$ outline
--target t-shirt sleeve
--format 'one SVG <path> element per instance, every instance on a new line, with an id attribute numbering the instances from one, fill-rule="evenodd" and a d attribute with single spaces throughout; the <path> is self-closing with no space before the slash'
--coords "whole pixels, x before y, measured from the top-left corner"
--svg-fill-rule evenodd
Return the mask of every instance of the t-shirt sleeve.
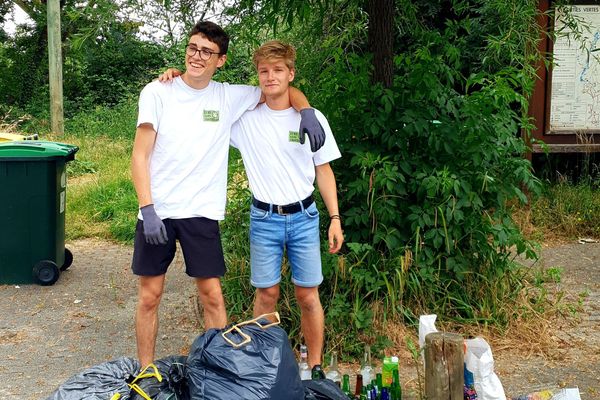
<path id="1" fill-rule="evenodd" d="M 230 139 L 230 145 L 234 147 L 239 149 L 240 142 L 239 144 L 239 142 L 242 134 L 242 124 L 240 120 L 238 120 L 232 125 Z"/>
<path id="2" fill-rule="evenodd" d="M 233 118 L 232 121 L 237 121 L 245 111 L 250 110 L 255 108 L 259 101 L 261 96 L 261 91 L 258 87 L 246 85 L 229 85 L 230 95 L 229 96 L 231 113 Z"/>
<path id="3" fill-rule="evenodd" d="M 140 93 L 138 105 L 138 115 L 137 126 L 143 123 L 151 123 L 155 131 L 158 131 L 159 117 L 161 115 L 162 107 L 162 101 L 159 94 L 159 87 L 154 82 L 145 86 L 141 93 Z"/>
<path id="4" fill-rule="evenodd" d="M 317 152 L 313 153 L 313 161 L 316 167 L 317 166 L 330 162 L 336 159 L 341 158 L 341 154 L 338 147 L 334 136 L 332 132 L 329 124 L 327 120 L 323 114 L 319 111 L 315 109 L 315 114 L 317 118 L 321 124 L 326 134 L 326 138 L 324 144 Z M 306 139 L 308 142 L 308 137 Z"/>

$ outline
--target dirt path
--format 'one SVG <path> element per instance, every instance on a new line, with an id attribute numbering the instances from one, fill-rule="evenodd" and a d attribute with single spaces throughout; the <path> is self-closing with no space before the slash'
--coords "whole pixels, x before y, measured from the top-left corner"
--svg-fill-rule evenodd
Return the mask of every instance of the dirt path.
<path id="1" fill-rule="evenodd" d="M 130 272 L 131 247 L 91 240 L 81 240 L 66 244 L 75 256 L 73 265 L 54 286 L 44 287 L 33 285 L 0 285 L 0 400 L 34 400 L 43 399 L 68 378 L 86 368 L 122 356 L 136 357 L 133 318 L 136 301 L 136 282 Z M 543 250 L 544 265 L 548 267 L 563 267 L 565 271 L 561 285 L 573 300 L 585 292 L 581 321 L 578 326 L 563 324 L 556 326 L 556 334 L 561 344 L 549 357 L 542 357 L 529 351 L 506 348 L 493 349 L 496 360 L 496 370 L 508 395 L 516 395 L 540 389 L 563 386 L 570 387 L 579 386 L 583 399 L 600 398 L 600 244 L 573 244 Z M 175 271 L 169 272 L 160 317 L 161 324 L 157 346 L 157 357 L 185 353 L 199 332 L 194 302 L 194 286 L 182 271 L 183 262 L 179 254 L 175 262 Z M 405 372 L 404 379 L 414 379 L 409 366 L 400 368 Z"/>
<path id="2" fill-rule="evenodd" d="M 563 268 L 561 281 L 557 287 L 565 293 L 565 306 L 564 313 L 571 313 L 570 307 L 566 303 L 575 304 L 581 303 L 582 311 L 575 314 L 578 321 L 574 323 L 561 321 L 555 322 L 545 334 L 554 335 L 557 346 L 549 351 L 547 356 L 543 357 L 527 349 L 517 351 L 507 348 L 495 352 L 497 372 L 507 392 L 513 395 L 528 393 L 537 390 L 562 387 L 579 387 L 582 399 L 600 399 L 600 243 L 583 244 L 573 243 L 543 250 L 541 263 L 546 268 Z"/>

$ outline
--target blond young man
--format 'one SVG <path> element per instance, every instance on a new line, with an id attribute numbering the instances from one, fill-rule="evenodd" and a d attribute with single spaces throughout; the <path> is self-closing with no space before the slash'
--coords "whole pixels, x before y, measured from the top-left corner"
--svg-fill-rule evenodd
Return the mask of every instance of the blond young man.
<path id="1" fill-rule="evenodd" d="M 166 272 L 175 255 L 176 239 L 182 247 L 187 274 L 195 279 L 199 297 L 204 309 L 204 325 L 206 329 L 225 327 L 227 319 L 220 278 L 226 273 L 218 222 L 224 218 L 226 191 L 227 164 L 231 125 L 247 110 L 254 108 L 261 98 L 260 88 L 215 82 L 212 78 L 217 69 L 225 65 L 229 36 L 216 24 L 203 20 L 193 28 L 189 36 L 185 59 L 186 71 L 169 85 L 156 81 L 148 84 L 140 95 L 138 121 L 132 156 L 132 176 L 140 208 L 135 238 L 132 270 L 139 278 L 138 301 L 135 320 L 138 357 L 143 366 L 153 362 L 158 325 L 158 309 L 163 292 Z M 319 135 L 316 118 L 305 97 L 295 89 L 293 102 L 301 110 L 303 117 L 300 131 L 308 134 L 311 146 L 320 147 L 325 134 Z"/>
<path id="2" fill-rule="evenodd" d="M 319 229 L 319 214 L 313 198 L 315 176 L 322 197 L 330 217 L 328 236 L 329 253 L 337 253 L 344 241 L 339 214 L 335 178 L 329 162 L 341 156 L 328 123 L 324 116 L 317 110 L 316 115 L 326 134 L 325 144 L 317 151 L 312 151 L 310 146 L 300 143 L 297 128 L 301 115 L 292 108 L 289 99 L 290 84 L 294 79 L 295 48 L 280 41 L 269 41 L 255 51 L 253 61 L 256 67 L 260 86 L 267 101 L 245 113 L 232 128 L 231 144 L 240 150 L 253 196 L 250 213 L 251 282 L 256 288 L 254 316 L 275 311 L 280 292 L 281 266 L 284 250 L 291 268 L 296 297 L 301 310 L 301 328 L 308 350 L 308 361 L 314 372 L 323 374 L 320 368 L 324 338 L 324 315 L 317 288 L 323 279 L 321 264 Z"/>

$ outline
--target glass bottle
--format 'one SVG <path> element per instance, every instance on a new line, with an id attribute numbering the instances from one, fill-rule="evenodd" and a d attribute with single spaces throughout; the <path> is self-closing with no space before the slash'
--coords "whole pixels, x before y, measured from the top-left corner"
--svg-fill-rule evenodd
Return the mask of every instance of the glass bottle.
<path id="1" fill-rule="evenodd" d="M 337 360 L 337 351 L 332 351 L 331 356 L 331 361 L 328 369 L 326 373 L 326 378 L 331 380 L 336 383 L 337 383 L 339 387 L 341 384 L 341 375 L 338 369 Z"/>
<path id="2" fill-rule="evenodd" d="M 377 400 L 378 394 L 377 388 L 375 384 L 373 383 L 369 386 L 371 386 L 369 393 L 370 393 L 370 398 L 374 400 Z M 374 382 L 373 380 L 372 382 Z"/>
<path id="3" fill-rule="evenodd" d="M 341 388 L 343 393 L 349 397 L 353 395 L 352 394 L 350 390 L 350 378 L 348 374 L 344 374 L 342 378 L 342 384 Z"/>
<path id="4" fill-rule="evenodd" d="M 309 367 L 307 359 L 308 353 L 307 346 L 305 345 L 301 345 L 300 348 L 300 360 L 298 364 L 300 376 L 301 380 L 307 380 L 311 379 L 311 371 Z"/>
<path id="5" fill-rule="evenodd" d="M 365 348 L 363 358 L 361 361 L 361 367 L 359 371 L 363 378 L 363 382 L 370 383 L 373 378 L 374 378 L 373 374 L 373 370 L 371 362 L 371 350 L 369 345 L 365 345 Z"/>
<path id="6" fill-rule="evenodd" d="M 381 390 L 380 400 L 390 400 L 390 396 L 388 390 L 388 388 L 384 387 Z"/>
<path id="7" fill-rule="evenodd" d="M 363 386 L 363 377 L 360 373 L 358 374 L 357 374 L 356 378 L 355 393 L 354 391 L 355 397 L 359 397 L 361 395 Z"/>
<path id="8" fill-rule="evenodd" d="M 363 386 L 359 397 L 359 400 L 369 400 L 367 387 L 365 386 Z"/>
<path id="9" fill-rule="evenodd" d="M 400 381 L 399 376 L 399 371 L 394 369 L 393 374 L 393 378 L 391 390 L 392 398 L 392 400 L 401 400 L 402 398 L 402 390 Z"/>

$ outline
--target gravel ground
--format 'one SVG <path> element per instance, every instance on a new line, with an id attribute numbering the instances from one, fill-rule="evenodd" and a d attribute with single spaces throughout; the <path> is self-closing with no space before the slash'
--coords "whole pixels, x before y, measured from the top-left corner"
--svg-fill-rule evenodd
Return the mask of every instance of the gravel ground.
<path id="1" fill-rule="evenodd" d="M 131 247 L 93 240 L 77 240 L 66 245 L 74 253 L 74 262 L 70 269 L 63 273 L 55 285 L 48 287 L 33 285 L 0 285 L 0 400 L 43 400 L 68 378 L 86 368 L 122 356 L 136 357 L 133 318 L 136 301 L 137 283 L 130 271 Z M 600 398 L 600 244 L 567 244 L 543 250 L 543 264 L 547 267 L 562 267 L 566 271 L 560 284 L 569 298 L 575 299 L 584 294 L 579 324 L 557 323 L 555 332 L 557 348 L 548 354 L 541 355 L 531 349 L 513 349 L 506 346 L 493 350 L 498 374 L 508 395 L 513 396 L 546 388 L 579 387 L 583 399 Z M 160 312 L 160 327 L 156 353 L 157 358 L 175 354 L 185 354 L 200 331 L 195 303 L 195 288 L 183 272 L 183 261 L 179 252 L 169 273 Z M 414 384 L 415 373 L 406 360 L 401 360 L 401 380 Z"/>

